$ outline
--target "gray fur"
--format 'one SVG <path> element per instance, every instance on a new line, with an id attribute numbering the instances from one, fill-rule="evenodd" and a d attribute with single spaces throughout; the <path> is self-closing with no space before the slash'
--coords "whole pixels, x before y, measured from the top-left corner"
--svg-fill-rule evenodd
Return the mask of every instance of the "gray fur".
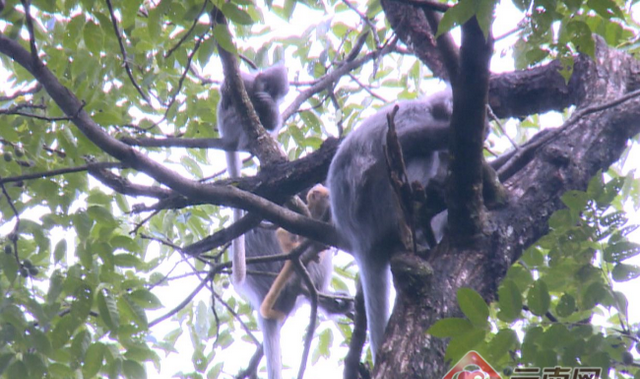
<path id="1" fill-rule="evenodd" d="M 378 349 L 383 341 L 384 333 L 389 316 L 389 294 L 391 283 L 390 256 L 400 245 L 400 235 L 398 227 L 403 219 L 395 199 L 388 175 L 383 147 L 386 143 L 387 123 L 386 115 L 391 111 L 392 106 L 388 106 L 367 119 L 342 142 L 331 164 L 328 175 L 328 185 L 331 196 L 331 207 L 334 223 L 349 245 L 359 268 L 364 291 L 368 326 L 374 360 Z M 405 161 L 410 182 L 419 181 L 424 187 L 443 168 L 439 152 L 448 148 L 448 131 L 452 107 L 452 98 L 449 90 L 423 99 L 400 102 L 395 122 Z M 442 225 L 446 223 L 440 216 L 435 233 L 441 239 Z"/>
<path id="2" fill-rule="evenodd" d="M 246 296 L 254 309 L 259 310 L 262 303 L 277 275 L 282 269 L 284 261 L 276 261 L 253 264 L 249 265 L 249 271 L 243 284 L 235 286 L 237 290 Z M 284 321 L 265 319 L 258 313 L 258 322 L 263 335 L 263 343 L 269 379 L 280 379 L 282 368 L 280 344 L 280 330 Z M 274 230 L 258 227 L 246 233 L 246 254 L 248 258 L 277 255 L 283 253 Z M 297 274 L 283 289 L 274 308 L 287 315 L 291 314 L 294 310 L 304 299 L 304 295 L 307 291 Z M 320 292 L 326 292 L 330 282 L 332 271 L 332 252 L 324 251 L 319 263 L 313 260 L 307 265 L 307 269 L 316 288 Z"/>
<path id="3" fill-rule="evenodd" d="M 264 128 L 276 136 L 282 124 L 279 108 L 280 103 L 288 92 L 289 86 L 286 67 L 279 64 L 257 73 L 241 73 L 245 88 L 255 110 Z M 241 123 L 241 118 L 233 105 L 229 95 L 228 85 L 225 80 L 220 87 L 220 99 L 217 109 L 218 130 L 226 147 L 237 151 L 226 151 L 227 168 L 230 178 L 240 177 L 241 169 L 241 161 L 237 150 L 248 150 L 250 143 Z M 240 284 L 244 281 L 246 268 L 244 263 L 245 245 L 244 236 L 239 236 L 232 244 L 233 268 L 233 282 Z M 233 216 L 234 221 L 239 220 L 243 214 L 242 210 L 234 209 Z"/>

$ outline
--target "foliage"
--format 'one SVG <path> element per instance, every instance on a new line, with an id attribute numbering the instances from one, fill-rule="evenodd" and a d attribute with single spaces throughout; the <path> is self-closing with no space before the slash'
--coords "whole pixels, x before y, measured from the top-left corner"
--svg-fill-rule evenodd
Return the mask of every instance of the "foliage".
<path id="1" fill-rule="evenodd" d="M 640 276 L 640 266 L 624 262 L 640 253 L 640 245 L 627 238 L 639 225 L 629 223 L 620 201 L 632 193 L 637 197 L 639 184 L 632 176 L 622 177 L 615 175 L 605 184 L 602 174 L 592 178 L 587 191 L 569 191 L 562 197 L 566 208 L 555 213 L 549 221 L 551 232 L 527 249 L 517 264 L 510 268 L 498 291 L 498 301 L 489 305 L 473 290 L 463 288 L 458 291 L 458 301 L 465 318 L 451 318 L 440 320 L 428 330 L 435 336 L 452 338 L 446 354 L 454 363 L 470 350 L 476 350 L 496 368 L 506 374 L 519 365 L 538 367 L 601 367 L 606 378 L 613 367 L 616 379 L 640 374 L 633 363 L 634 349 L 639 349 L 638 326 L 629 323 L 628 300 L 625 294 L 614 289 L 614 282 L 624 282 L 633 280 Z"/>
<path id="2" fill-rule="evenodd" d="M 228 212 L 218 206 L 202 205 L 153 211 L 148 198 L 122 195 L 105 187 L 89 175 L 84 165 L 114 160 L 81 133 L 25 69 L 0 53 L 1 75 L 8 78 L 0 104 L 0 140 L 4 161 L 0 168 L 3 251 L 0 255 L 0 374 L 5 378 L 146 378 L 149 370 L 160 370 L 164 354 L 182 354 L 180 378 L 216 378 L 225 373 L 225 351 L 246 335 L 239 322 L 255 332 L 256 323 L 250 308 L 233 293 L 226 275 L 209 276 L 212 265 L 228 259 L 223 247 L 195 260 L 181 255 L 181 249 L 228 225 Z M 262 68 L 285 57 L 299 93 L 341 64 L 365 32 L 369 32 L 359 56 L 373 54 L 395 39 L 378 0 L 353 5 L 344 1 L 292 1 L 257 3 L 249 1 L 147 1 L 33 0 L 30 8 L 37 53 L 61 83 L 85 103 L 83 108 L 110 136 L 207 138 L 217 137 L 215 108 L 221 76 L 216 43 L 229 50 L 236 50 Z M 499 303 L 488 305 L 470 290 L 460 290 L 460 306 L 467 319 L 444 319 L 431 330 L 435 335 L 452 338 L 447 357 L 455 358 L 473 346 L 500 368 L 520 364 L 575 364 L 577 358 L 620 370 L 630 368 L 624 357 L 636 344 L 635 326 L 627 324 L 625 297 L 612 289 L 611 282 L 636 279 L 640 269 L 624 261 L 640 251 L 627 237 L 634 227 L 627 225 L 621 204 L 638 193 L 637 182 L 615 177 L 605 184 L 597 177 L 587 192 L 565 195 L 566 210 L 558 212 L 551 221 L 552 233 L 529 249 L 499 288 Z M 398 47 L 389 54 L 363 62 L 346 77 L 322 88 L 294 111 L 279 139 L 291 160 L 319 147 L 326 136 L 348 131 L 366 115 L 389 100 L 413 98 L 428 85 L 423 68 L 405 47 Z M 593 54 L 592 32 L 604 36 L 610 45 L 622 45 L 632 53 L 639 49 L 631 31 L 636 26 L 620 1 L 556 1 L 513 1 L 522 10 L 535 10 L 523 19 L 512 52 L 518 69 L 579 50 Z M 211 179 L 220 168 L 220 156 L 202 149 L 144 148 L 152 158 L 192 179 Z M 7 0 L 0 15 L 0 32 L 29 49 L 29 29 L 24 7 L 18 0 Z M 337 328 L 323 327 L 314 343 L 312 359 L 340 358 L 332 351 L 350 337 L 351 329 L 336 320 Z M 462 1 L 453 9 L 443 32 L 482 11 L 487 31 L 494 2 L 486 0 L 475 10 L 473 1 Z M 355 270 L 347 263 L 337 268 L 333 286 L 340 290 L 351 288 Z M 217 5 L 232 25 L 232 34 L 212 25 L 209 13 Z M 116 170 L 123 179 L 153 187 L 147 177 L 129 168 Z M 210 303 L 186 295 L 205 288 L 212 294 Z M 192 351 L 177 351 L 176 343 L 190 337 Z M 186 303 L 174 312 L 170 288 Z M 167 323 L 163 314 L 173 321 L 161 335 L 154 326 Z M 590 323 L 592 314 L 607 315 L 603 324 Z M 530 119 L 514 125 L 522 135 Z"/>

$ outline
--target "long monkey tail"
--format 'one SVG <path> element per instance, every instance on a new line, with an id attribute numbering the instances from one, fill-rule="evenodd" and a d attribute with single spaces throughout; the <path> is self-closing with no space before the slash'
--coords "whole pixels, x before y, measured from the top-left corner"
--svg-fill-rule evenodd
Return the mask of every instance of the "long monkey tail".
<path id="1" fill-rule="evenodd" d="M 280 339 L 281 320 L 265 319 L 259 315 L 258 320 L 259 327 L 263 334 L 263 347 L 267 365 L 268 379 L 282 379 L 282 363 Z"/>
<path id="2" fill-rule="evenodd" d="M 246 275 L 245 246 L 244 234 L 232 241 L 231 251 L 232 249 L 232 280 L 235 285 L 240 285 L 244 283 Z M 241 167 L 241 162 L 239 154 L 234 151 L 226 151 L 227 168 L 230 178 L 236 178 L 240 177 Z M 241 209 L 233 209 L 233 221 L 236 222 L 241 219 L 244 213 Z"/>

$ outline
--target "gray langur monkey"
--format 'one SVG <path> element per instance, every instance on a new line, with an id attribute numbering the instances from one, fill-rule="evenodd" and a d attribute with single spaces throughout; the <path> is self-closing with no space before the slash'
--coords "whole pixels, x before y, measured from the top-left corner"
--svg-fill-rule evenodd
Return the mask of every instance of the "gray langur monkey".
<path id="1" fill-rule="evenodd" d="M 282 125 L 282 120 L 279 109 L 279 105 L 289 90 L 286 66 L 279 64 L 256 73 L 241 73 L 245 88 L 248 95 L 263 127 L 275 137 Z M 241 124 L 241 118 L 231 101 L 227 82 L 223 81 L 220 90 L 220 100 L 217 107 L 217 117 L 218 129 L 226 149 L 232 149 L 233 151 L 226 150 L 227 169 L 230 177 L 235 178 L 240 176 L 241 166 L 241 161 L 237 151 L 249 149 L 250 142 Z M 240 236 L 232 242 L 233 282 L 240 284 L 244 281 L 246 272 L 244 240 L 244 236 Z M 235 222 L 242 217 L 242 210 L 234 209 L 233 218 Z"/>
<path id="2" fill-rule="evenodd" d="M 392 253 L 402 246 L 400 226 L 403 222 L 402 213 L 397 204 L 388 173 L 384 149 L 388 128 L 386 116 L 392 109 L 389 105 L 367 119 L 342 142 L 330 166 L 328 177 L 332 216 L 337 229 L 348 244 L 359 268 L 364 293 L 366 314 L 372 352 L 375 363 L 376 353 L 382 343 L 390 311 L 389 300 L 391 283 L 390 259 Z M 450 90 L 418 100 L 399 102 L 399 110 L 394 120 L 406 167 L 409 182 L 419 182 L 425 189 L 446 163 L 439 154 L 448 149 L 449 127 L 453 104 Z M 441 239 L 447 217 L 438 215 L 430 222 L 437 242 Z"/>
<path id="3" fill-rule="evenodd" d="M 242 294 L 246 296 L 254 309 L 259 310 L 258 315 L 259 327 L 263 334 L 263 344 L 269 379 L 280 379 L 282 368 L 280 341 L 280 330 L 285 321 L 308 292 L 301 278 L 292 271 L 291 261 L 274 261 L 252 264 L 244 283 L 236 287 Z M 282 229 L 275 230 L 258 227 L 246 233 L 246 257 L 261 257 L 288 253 L 301 244 L 301 238 Z M 326 292 L 331 279 L 332 269 L 332 252 L 327 249 L 319 253 L 318 258 L 307 263 L 306 268 L 314 285 L 319 292 Z M 327 189 L 321 186 L 312 188 L 307 197 L 309 209 L 314 217 L 319 214 L 328 213 L 329 203 Z M 331 304 L 331 309 L 323 307 L 327 313 L 345 313 L 347 306 Z M 276 286 L 276 294 L 269 301 L 265 300 L 272 291 Z"/>

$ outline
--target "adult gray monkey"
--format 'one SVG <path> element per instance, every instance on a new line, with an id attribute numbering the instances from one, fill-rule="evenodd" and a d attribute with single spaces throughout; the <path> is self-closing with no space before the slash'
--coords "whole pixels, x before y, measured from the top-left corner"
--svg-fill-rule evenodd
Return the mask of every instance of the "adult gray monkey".
<path id="1" fill-rule="evenodd" d="M 328 184 L 331 195 L 331 209 L 334 223 L 350 247 L 360 271 L 363 288 L 370 342 L 374 360 L 378 349 L 383 341 L 384 332 L 390 313 L 389 299 L 391 283 L 390 260 L 392 253 L 402 246 L 399 225 L 403 224 L 402 213 L 397 204 L 390 180 L 385 157 L 384 148 L 388 128 L 386 116 L 392 109 L 389 105 L 367 119 L 342 142 L 331 164 L 328 175 Z M 448 148 L 449 125 L 453 106 L 451 91 L 445 91 L 422 99 L 398 103 L 399 110 L 394 119 L 406 166 L 409 182 L 419 182 L 426 188 L 430 180 L 436 176 L 446 162 L 441 160 L 440 153 Z M 437 242 L 441 239 L 446 217 L 438 216 L 431 223 Z"/>
<path id="2" fill-rule="evenodd" d="M 241 73 L 242 78 L 248 95 L 263 127 L 275 136 L 282 125 L 282 120 L 279 109 L 279 105 L 289 90 L 289 83 L 287 77 L 287 71 L 284 65 L 279 64 L 256 73 Z M 220 99 L 217 110 L 218 129 L 226 149 L 231 149 L 235 151 L 226 151 L 227 168 L 230 178 L 240 177 L 241 167 L 241 161 L 237 150 L 247 150 L 250 143 L 241 124 L 241 118 L 232 103 L 229 93 L 228 85 L 225 80 L 220 87 Z M 244 281 L 246 272 L 244 236 L 240 236 L 232 242 L 233 282 L 240 284 Z M 233 218 L 235 222 L 242 217 L 242 210 L 234 209 Z"/>

